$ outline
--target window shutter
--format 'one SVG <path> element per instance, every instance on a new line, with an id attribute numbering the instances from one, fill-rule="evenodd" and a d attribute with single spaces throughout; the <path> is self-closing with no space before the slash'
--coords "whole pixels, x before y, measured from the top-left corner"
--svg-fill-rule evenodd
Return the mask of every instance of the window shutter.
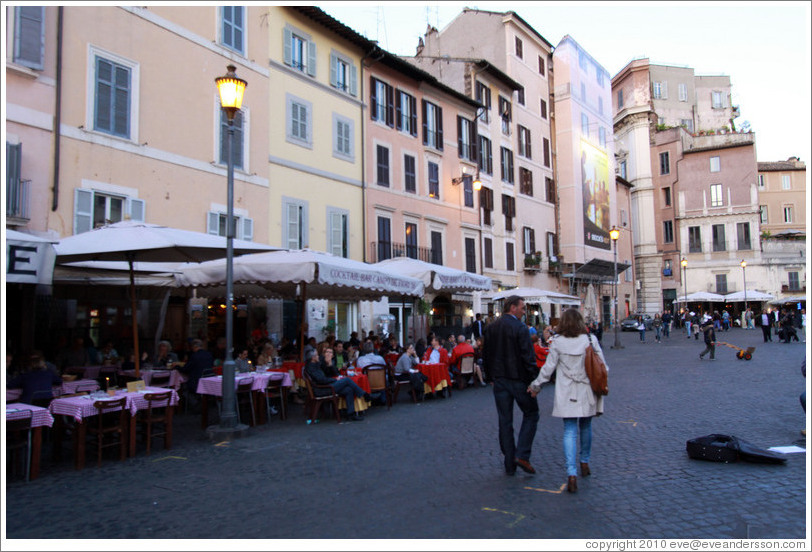
<path id="1" fill-rule="evenodd" d="M 92 230 L 92 221 L 93 193 L 92 191 L 80 189 L 74 189 L 74 235 Z"/>
<path id="2" fill-rule="evenodd" d="M 44 7 L 39 6 L 35 7 L 15 7 L 14 61 L 33 69 L 43 69 L 44 45 Z"/>
<path id="3" fill-rule="evenodd" d="M 661 87 L 661 93 L 662 99 L 667 99 L 668 96 L 667 91 L 667 82 L 662 82 Z"/>
<path id="4" fill-rule="evenodd" d="M 435 112 L 437 116 L 437 149 L 442 150 L 444 149 L 443 132 L 443 116 L 441 107 L 437 106 Z"/>
<path id="5" fill-rule="evenodd" d="M 283 47 L 284 51 L 284 63 L 289 66 L 292 65 L 292 33 L 290 29 L 286 28 L 284 30 L 283 37 L 284 43 Z"/>
<path id="6" fill-rule="evenodd" d="M 372 120 L 376 120 L 377 104 L 377 93 L 376 80 L 374 77 L 370 77 L 370 116 Z"/>
<path id="7" fill-rule="evenodd" d="M 464 145 L 462 139 L 462 130 L 463 122 L 462 118 L 458 114 L 457 119 L 457 123 L 458 145 L 458 157 L 463 158 L 463 149 Z"/>
<path id="8" fill-rule="evenodd" d="M 387 85 L 385 88 L 386 92 L 386 124 L 390 127 L 394 127 L 394 91 L 393 87 Z"/>
<path id="9" fill-rule="evenodd" d="M 536 251 L 535 238 L 535 233 L 534 229 L 530 228 L 529 230 L 530 244 L 530 252 L 533 253 Z"/>
<path id="10" fill-rule="evenodd" d="M 412 96 L 409 97 L 410 103 L 411 129 L 411 135 L 417 137 L 417 121 L 416 102 L 416 98 Z"/>
<path id="11" fill-rule="evenodd" d="M 309 41 L 307 43 L 308 56 L 307 67 L 307 74 L 311 76 L 315 77 L 316 73 L 316 46 L 315 42 Z"/>
<path id="12" fill-rule="evenodd" d="M 7 166 L 6 170 L 7 190 L 11 189 L 10 188 L 9 184 L 16 185 L 19 181 L 21 177 L 21 154 L 22 144 L 10 144 L 6 141 L 6 160 Z"/>
<path id="13" fill-rule="evenodd" d="M 134 221 L 143 222 L 145 221 L 145 200 L 140 199 L 130 198 L 129 203 L 130 219 Z"/>
<path id="14" fill-rule="evenodd" d="M 402 94 L 397 90 L 395 100 L 395 128 L 398 130 L 402 130 Z"/>
<path id="15" fill-rule="evenodd" d="M 357 68 L 353 63 L 350 67 L 350 94 L 353 96 L 357 96 L 357 82 L 358 78 L 357 73 Z"/>
<path id="16" fill-rule="evenodd" d="M 248 241 L 253 241 L 253 219 L 246 217 L 242 218 L 242 234 L 241 239 Z"/>
<path id="17" fill-rule="evenodd" d="M 287 224 L 288 228 L 287 245 L 288 249 L 301 249 L 301 244 L 299 240 L 300 216 L 299 206 L 295 204 L 287 204 Z"/>
<path id="18" fill-rule="evenodd" d="M 330 251 L 332 254 L 340 257 L 343 256 L 342 240 L 343 228 L 343 217 L 341 213 L 332 212 L 330 215 L 330 237 L 331 241 L 330 246 Z"/>
<path id="19" fill-rule="evenodd" d="M 219 235 L 219 218 L 220 214 L 216 212 L 210 211 L 207 214 L 207 233 L 214 235 Z"/>
<path id="20" fill-rule="evenodd" d="M 428 145 L 428 133 L 427 110 L 427 105 L 426 100 L 421 100 L 422 119 L 423 145 Z"/>
<path id="21" fill-rule="evenodd" d="M 234 120 L 234 137 L 232 151 L 232 158 L 234 167 L 242 169 L 243 167 L 243 156 L 244 134 L 244 121 L 242 112 L 236 112 Z"/>
<path id="22" fill-rule="evenodd" d="M 337 79 L 337 67 L 338 59 L 334 54 L 330 54 L 330 82 L 331 86 L 336 87 L 338 86 Z"/>
<path id="23" fill-rule="evenodd" d="M 469 149 L 470 154 L 469 159 L 473 161 L 478 161 L 478 149 L 479 143 L 477 129 L 477 125 L 473 122 L 468 122 L 471 136 L 470 140 Z"/>

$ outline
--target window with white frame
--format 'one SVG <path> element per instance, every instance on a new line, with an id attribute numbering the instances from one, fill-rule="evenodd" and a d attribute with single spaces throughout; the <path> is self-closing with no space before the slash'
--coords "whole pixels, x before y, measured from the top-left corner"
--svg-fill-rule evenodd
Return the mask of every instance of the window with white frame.
<path id="1" fill-rule="evenodd" d="M 429 161 L 427 165 L 429 198 L 440 199 L 439 172 L 439 164 Z"/>
<path id="2" fill-rule="evenodd" d="M 711 207 L 718 207 L 723 206 L 722 184 L 712 184 L 710 187 L 710 199 Z"/>
<path id="3" fill-rule="evenodd" d="M 476 131 L 474 122 L 458 115 L 457 119 L 458 141 L 458 157 L 472 161 L 477 161 L 476 148 L 476 143 L 474 138 Z"/>
<path id="4" fill-rule="evenodd" d="M 667 99 L 667 82 L 653 82 L 653 95 L 654 99 Z"/>
<path id="5" fill-rule="evenodd" d="M 333 155 L 338 158 L 348 161 L 354 161 L 354 122 L 350 119 L 333 113 Z"/>
<path id="6" fill-rule="evenodd" d="M 129 64 L 120 59 L 113 60 L 96 53 L 94 57 L 94 78 L 93 87 L 94 107 L 93 130 L 129 139 L 133 137 L 131 131 L 131 123 L 134 119 L 133 106 L 133 94 L 136 89 L 134 85 L 137 69 L 136 64 Z"/>
<path id="7" fill-rule="evenodd" d="M 674 239 L 673 226 L 673 221 L 669 220 L 663 222 L 663 243 L 673 243 Z"/>
<path id="8" fill-rule="evenodd" d="M 714 156 L 710 157 L 710 172 L 720 172 L 720 157 L 718 156 Z"/>
<path id="9" fill-rule="evenodd" d="M 380 122 L 390 127 L 395 127 L 394 92 L 393 87 L 386 83 L 371 76 L 370 105 L 371 105 L 370 114 L 372 120 Z"/>
<path id="10" fill-rule="evenodd" d="M 670 153 L 667 151 L 659 153 L 660 169 L 660 175 L 666 175 L 670 174 Z"/>
<path id="11" fill-rule="evenodd" d="M 283 246 L 292 249 L 301 249 L 309 245 L 308 227 L 309 221 L 308 204 L 306 201 L 290 198 L 283 197 L 282 201 L 283 239 Z"/>
<path id="12" fill-rule="evenodd" d="M 479 169 L 484 173 L 489 175 L 493 174 L 492 148 L 492 144 L 490 139 L 482 135 L 479 135 L 479 157 L 478 161 Z"/>
<path id="13" fill-rule="evenodd" d="M 685 83 L 682 83 L 678 84 L 678 94 L 679 98 L 678 98 L 680 102 L 687 102 L 688 98 L 687 86 Z"/>
<path id="14" fill-rule="evenodd" d="M 517 126 L 518 138 L 518 154 L 527 158 L 528 159 L 532 159 L 531 146 L 531 134 L 529 129 L 520 125 Z"/>
<path id="15" fill-rule="evenodd" d="M 221 44 L 236 52 L 243 54 L 245 50 L 244 43 L 244 20 L 245 8 L 241 6 L 222 6 L 220 9 L 221 29 L 220 38 Z"/>
<path id="16" fill-rule="evenodd" d="M 310 35 L 290 25 L 286 25 L 283 32 L 284 48 L 284 63 L 293 68 L 314 77 L 316 74 L 316 44 L 311 39 Z"/>
<path id="17" fill-rule="evenodd" d="M 220 236 L 227 237 L 227 212 L 223 212 L 219 211 L 209 211 L 207 214 L 207 233 Z M 232 218 L 234 223 L 234 238 L 248 241 L 252 241 L 253 237 L 253 219 L 240 214 L 234 213 Z"/>
<path id="18" fill-rule="evenodd" d="M 739 250 L 748 250 L 752 249 L 751 245 L 750 228 L 750 224 L 747 222 L 737 223 L 737 246 Z"/>
<path id="19" fill-rule="evenodd" d="M 74 190 L 74 206 L 73 233 L 78 234 L 89 231 L 95 228 L 124 220 L 128 218 L 135 221 L 145 221 L 145 200 L 123 194 L 105 190 L 78 188 Z"/>
<path id="20" fill-rule="evenodd" d="M 423 144 L 434 148 L 438 150 L 444 150 L 443 139 L 442 108 L 429 101 L 422 100 L 423 130 Z"/>
<path id="21" fill-rule="evenodd" d="M 713 91 L 711 101 L 712 99 L 712 109 L 720 109 L 724 107 L 723 102 L 723 97 L 722 92 L 718 91 Z"/>
<path id="22" fill-rule="evenodd" d="M 722 251 L 726 251 L 726 247 L 725 228 L 724 224 L 716 224 L 712 226 L 712 250 L 715 252 Z"/>
<path id="23" fill-rule="evenodd" d="M 524 226 L 523 229 L 523 254 L 527 255 L 535 253 L 536 249 L 535 240 L 535 231 L 533 228 Z"/>
<path id="24" fill-rule="evenodd" d="M 307 147 L 312 147 L 312 103 L 297 97 L 287 94 L 286 111 L 286 137 L 288 142 Z"/>
<path id="25" fill-rule="evenodd" d="M 763 224 L 767 224 L 768 222 L 768 210 L 767 205 L 760 205 L 759 208 L 759 215 L 760 223 Z"/>
<path id="26" fill-rule="evenodd" d="M 692 132 L 693 132 L 694 128 L 693 125 L 693 120 L 691 119 L 680 119 L 680 126 L 684 127 L 687 131 Z"/>
<path id="27" fill-rule="evenodd" d="M 491 90 L 487 85 L 479 81 L 476 81 L 475 92 L 475 100 L 484 106 L 484 107 L 479 116 L 480 120 L 485 123 L 490 123 L 491 99 Z"/>
<path id="28" fill-rule="evenodd" d="M 353 96 L 357 96 L 357 68 L 350 58 L 334 50 L 332 50 L 330 58 L 330 82 L 331 86 Z"/>
<path id="29" fill-rule="evenodd" d="M 332 207 L 327 207 L 328 239 L 327 250 L 332 254 L 339 257 L 349 258 L 349 211 Z"/>
<path id="30" fill-rule="evenodd" d="M 627 176 L 627 161 L 623 159 L 620 163 L 620 174 L 621 178 L 625 179 L 629 178 Z"/>
<path id="31" fill-rule="evenodd" d="M 782 175 L 782 190 L 790 190 L 791 188 L 791 179 L 790 175 Z"/>
<path id="32" fill-rule="evenodd" d="M 792 223 L 793 221 L 793 206 L 784 206 L 783 209 L 783 217 L 784 223 Z"/>
<path id="33" fill-rule="evenodd" d="M 396 128 L 413 136 L 417 136 L 417 122 L 416 101 L 415 97 L 399 89 L 396 96 Z"/>
<path id="34" fill-rule="evenodd" d="M 689 253 L 695 253 L 702 252 L 701 226 L 690 226 L 688 229 Z"/>
<path id="35" fill-rule="evenodd" d="M 512 111 L 512 105 L 510 101 L 500 95 L 498 99 L 499 107 L 499 114 L 501 118 L 501 123 L 502 133 L 506 135 L 511 135 Z"/>
<path id="36" fill-rule="evenodd" d="M 513 184 L 515 180 L 514 173 L 513 156 L 513 152 L 507 148 L 501 146 L 501 180 L 506 183 Z"/>
<path id="37" fill-rule="evenodd" d="M 45 30 L 44 26 L 45 10 L 44 6 L 19 6 L 14 8 L 14 35 L 13 58 L 14 63 L 36 70 L 43 70 L 44 64 Z"/>
<path id="38" fill-rule="evenodd" d="M 245 141 L 245 122 L 244 111 L 236 111 L 232 124 L 234 136 L 231 153 L 234 168 L 239 169 L 244 169 L 245 165 L 244 161 Z M 218 107 L 218 111 L 220 115 L 219 158 L 220 165 L 227 165 L 227 150 L 229 146 L 228 136 L 229 134 L 229 122 L 226 113 Z"/>

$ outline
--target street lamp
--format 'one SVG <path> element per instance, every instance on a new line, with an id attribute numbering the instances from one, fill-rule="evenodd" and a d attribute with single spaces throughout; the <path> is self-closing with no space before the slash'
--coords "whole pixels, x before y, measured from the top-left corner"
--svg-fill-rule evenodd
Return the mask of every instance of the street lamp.
<path id="1" fill-rule="evenodd" d="M 234 134 L 234 117 L 241 107 L 244 92 L 247 82 L 237 77 L 235 65 L 227 65 L 227 75 L 215 79 L 220 98 L 221 107 L 228 119 L 226 156 L 227 162 L 227 210 L 226 233 L 227 241 L 226 274 L 226 353 L 222 374 L 222 409 L 218 431 L 229 433 L 242 430 L 246 427 L 239 427 L 236 409 L 235 376 L 235 363 L 233 357 L 233 249 L 234 228 L 233 205 L 234 201 L 233 184 L 234 163 L 232 158 Z"/>
<path id="2" fill-rule="evenodd" d="M 617 243 L 620 235 L 620 231 L 617 227 L 613 226 L 609 233 L 613 244 L 614 254 L 613 252 L 614 266 L 613 289 L 614 311 L 614 319 L 613 323 L 614 329 L 614 344 L 611 349 L 622 349 L 624 348 L 620 342 L 619 335 L 618 312 L 618 304 L 617 287 L 618 283 L 617 264 Z"/>
<path id="3" fill-rule="evenodd" d="M 682 268 L 683 277 L 682 277 L 684 296 L 685 308 L 687 312 L 687 267 L 688 261 L 684 258 L 682 258 L 680 263 Z"/>
<path id="4" fill-rule="evenodd" d="M 742 260 L 740 264 L 742 268 L 743 274 L 744 297 L 744 302 L 745 312 L 747 309 L 747 300 L 746 277 L 746 268 L 747 264 L 745 260 Z"/>

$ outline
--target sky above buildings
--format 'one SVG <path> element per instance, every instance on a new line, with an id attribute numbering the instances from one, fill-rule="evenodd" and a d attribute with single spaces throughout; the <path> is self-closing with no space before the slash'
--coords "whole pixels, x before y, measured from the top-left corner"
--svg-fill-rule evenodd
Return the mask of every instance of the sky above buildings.
<path id="1" fill-rule="evenodd" d="M 345 2 L 335 1 L 315 4 L 333 17 L 395 54 L 413 56 L 418 42 L 429 24 L 441 30 L 465 7 L 494 11 L 515 11 L 554 46 L 568 33 L 613 76 L 634 58 L 648 57 L 651 63 L 692 67 L 697 75 L 727 75 L 731 78 L 733 105 L 740 106 L 741 115 L 735 122 L 739 128 L 746 120 L 756 135 L 758 161 L 784 160 L 794 155 L 809 164 L 812 116 L 811 111 L 810 2 L 521 2 Z"/>

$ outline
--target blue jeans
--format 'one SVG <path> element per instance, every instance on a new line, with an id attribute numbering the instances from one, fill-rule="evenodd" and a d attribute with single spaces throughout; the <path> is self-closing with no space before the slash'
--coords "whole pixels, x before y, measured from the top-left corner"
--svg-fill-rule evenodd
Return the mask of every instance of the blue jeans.
<path id="1" fill-rule="evenodd" d="M 661 339 L 661 327 L 656 327 L 655 330 L 655 335 L 656 341 L 660 341 Z"/>
<path id="2" fill-rule="evenodd" d="M 577 452 L 577 436 L 580 431 L 580 463 L 588 463 L 590 459 L 592 438 L 591 421 L 591 417 L 583 418 L 563 418 L 564 424 L 563 444 L 567 467 L 567 476 L 577 476 L 576 454 Z"/>
<path id="3" fill-rule="evenodd" d="M 504 456 L 505 469 L 510 472 L 516 469 L 514 459 L 529 460 L 533 441 L 535 436 L 539 418 L 539 412 L 538 401 L 527 392 L 528 385 L 520 381 L 503 378 L 496 378 L 494 382 L 494 396 L 499 422 L 499 436 L 500 448 Z M 514 400 L 522 411 L 523 415 L 517 443 L 514 438 L 513 415 L 514 411 Z"/>
<path id="4" fill-rule="evenodd" d="M 350 378 L 343 378 L 330 384 L 336 393 L 337 394 L 344 397 L 347 407 L 347 412 L 350 416 L 355 412 L 354 407 L 354 397 L 363 397 L 366 392 Z"/>
<path id="5" fill-rule="evenodd" d="M 645 341 L 645 329 L 641 330 L 638 330 L 640 335 L 640 339 L 641 341 Z"/>

